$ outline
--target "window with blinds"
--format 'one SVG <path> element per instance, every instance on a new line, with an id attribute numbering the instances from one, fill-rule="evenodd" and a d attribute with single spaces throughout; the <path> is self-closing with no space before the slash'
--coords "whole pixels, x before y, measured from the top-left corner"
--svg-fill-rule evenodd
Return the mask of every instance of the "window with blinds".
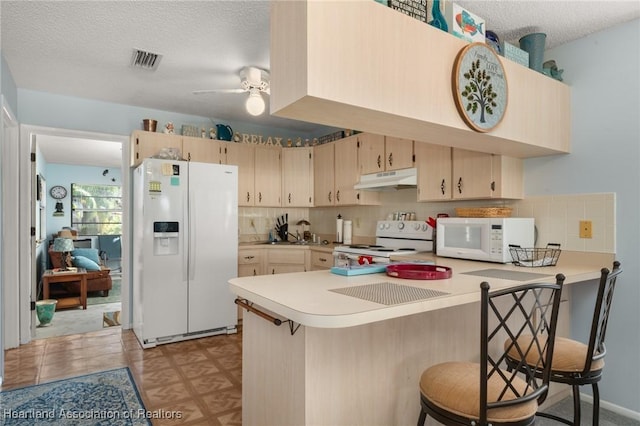
<path id="1" fill-rule="evenodd" d="M 77 230 L 79 235 L 117 235 L 122 234 L 122 189 L 120 185 L 84 184 L 78 184 L 72 183 L 71 188 L 72 204 L 71 227 Z"/>

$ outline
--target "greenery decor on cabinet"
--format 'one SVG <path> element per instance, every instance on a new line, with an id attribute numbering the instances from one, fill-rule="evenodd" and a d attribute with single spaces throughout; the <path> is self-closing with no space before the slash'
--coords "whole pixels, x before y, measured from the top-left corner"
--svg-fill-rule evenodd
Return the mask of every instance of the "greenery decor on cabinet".
<path id="1" fill-rule="evenodd" d="M 501 123 L 508 103 L 508 92 L 507 81 L 504 69 L 500 60 L 494 51 L 486 43 L 471 43 L 460 51 L 455 61 L 453 71 L 453 93 L 456 105 L 462 117 L 469 127 L 479 132 L 488 132 Z"/>

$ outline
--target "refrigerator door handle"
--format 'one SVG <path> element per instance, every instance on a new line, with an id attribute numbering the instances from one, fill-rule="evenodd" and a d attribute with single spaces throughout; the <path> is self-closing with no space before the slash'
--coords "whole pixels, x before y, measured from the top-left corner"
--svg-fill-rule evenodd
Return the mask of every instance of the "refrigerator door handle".
<path id="1" fill-rule="evenodd" d="M 188 234 L 189 238 L 188 271 L 189 280 L 193 280 L 195 277 L 195 263 L 196 254 L 195 252 L 196 248 L 195 239 L 196 241 L 195 226 L 195 217 L 194 217 L 196 210 L 196 197 L 191 193 L 189 193 L 189 219 Z"/>

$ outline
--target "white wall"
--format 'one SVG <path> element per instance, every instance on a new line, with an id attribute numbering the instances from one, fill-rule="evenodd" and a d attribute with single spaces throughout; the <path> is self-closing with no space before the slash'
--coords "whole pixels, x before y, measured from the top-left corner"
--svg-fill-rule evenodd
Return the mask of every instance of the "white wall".
<path id="1" fill-rule="evenodd" d="M 606 366 L 600 388 L 601 399 L 640 414 L 640 371 L 637 367 L 640 357 L 640 287 L 638 283 L 640 256 L 640 226 L 638 222 L 640 207 L 640 19 L 587 37 L 546 52 L 545 59 L 555 59 L 559 67 L 564 70 L 564 82 L 571 86 L 573 118 L 571 155 L 557 156 L 525 160 L 525 195 L 568 194 L 602 192 L 614 192 L 616 196 L 617 259 L 622 262 L 623 272 L 615 293 L 608 331 Z M 594 286 L 572 290 L 575 302 L 572 307 L 574 337 L 584 340 L 594 296 Z"/>

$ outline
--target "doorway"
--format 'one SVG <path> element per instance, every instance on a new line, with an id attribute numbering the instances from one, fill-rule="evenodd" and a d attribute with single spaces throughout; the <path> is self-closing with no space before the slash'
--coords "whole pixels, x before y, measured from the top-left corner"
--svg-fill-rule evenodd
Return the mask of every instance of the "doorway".
<path id="1" fill-rule="evenodd" d="M 26 126 L 21 127 L 21 164 L 31 163 L 30 172 L 21 177 L 21 188 L 32 193 L 30 206 L 26 206 L 32 219 L 32 238 L 26 249 L 21 247 L 20 253 L 27 261 L 21 263 L 21 270 L 29 279 L 21 280 L 21 292 L 29 292 L 32 301 L 36 300 L 41 290 L 42 281 L 38 279 L 48 266 L 48 241 L 52 241 L 54 234 L 50 231 L 71 226 L 72 195 L 53 211 L 56 204 L 49 195 L 49 189 L 55 185 L 66 186 L 69 192 L 73 177 L 61 178 L 66 171 L 78 170 L 99 172 L 101 180 L 120 184 L 122 189 L 122 247 L 121 256 L 122 274 L 117 277 L 120 291 L 120 302 L 101 305 L 88 303 L 86 310 L 79 308 L 56 312 L 50 326 L 36 328 L 38 321 L 34 311 L 30 311 L 28 305 L 20 306 L 20 318 L 29 325 L 21 326 L 21 344 L 34 339 L 52 337 L 57 335 L 95 331 L 103 327 L 103 313 L 119 311 L 117 318 L 124 328 L 130 328 L 129 321 L 130 316 L 128 263 L 129 205 L 129 138 L 125 136 L 63 129 Z M 43 222 L 39 216 L 43 213 L 36 193 L 39 179 L 47 183 L 46 194 L 40 194 L 41 199 L 49 199 L 49 206 L 44 208 L 46 218 Z M 59 169 L 55 179 L 47 178 L 47 169 Z M 89 246 L 97 246 L 97 236 L 89 241 Z M 86 178 L 78 178 L 78 183 L 89 183 Z M 45 230 L 38 229 L 40 223 L 47 223 Z M 21 202 L 21 209 L 26 207 Z"/>

